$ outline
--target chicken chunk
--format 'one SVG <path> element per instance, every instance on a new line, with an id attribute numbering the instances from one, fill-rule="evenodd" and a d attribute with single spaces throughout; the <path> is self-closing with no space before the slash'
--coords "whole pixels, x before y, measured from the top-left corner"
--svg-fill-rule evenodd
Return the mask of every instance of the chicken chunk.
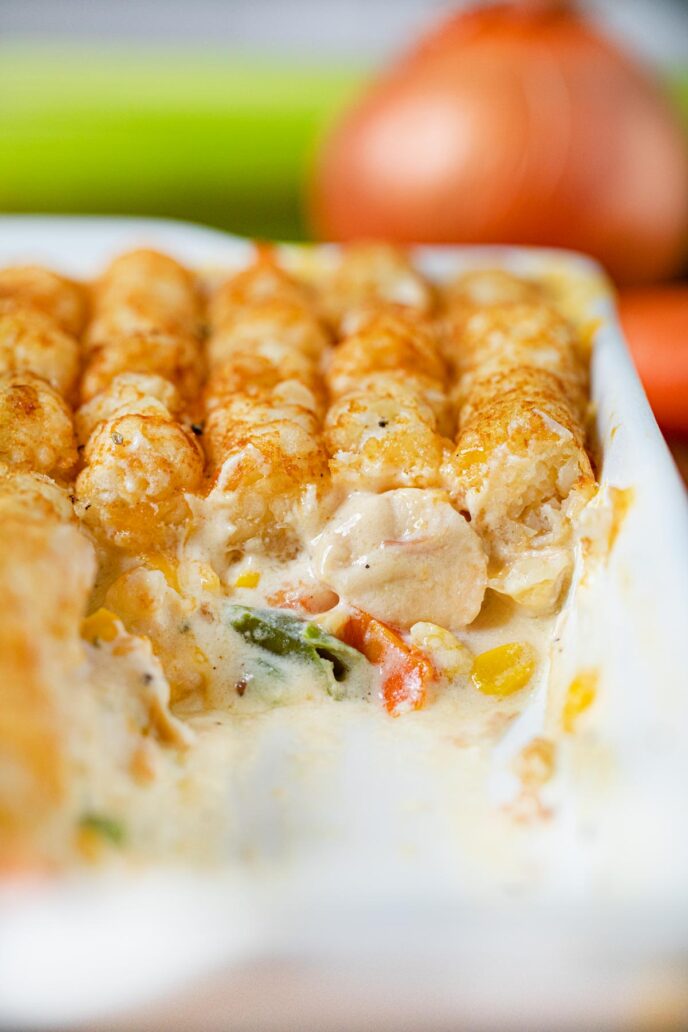
<path id="1" fill-rule="evenodd" d="M 472 621 L 480 610 L 486 586 L 487 561 L 479 537 L 465 519 L 453 508 L 444 492 L 413 489 L 400 489 L 379 494 L 355 493 L 344 503 L 314 543 L 312 559 L 316 575 L 345 601 L 368 612 L 378 620 L 406 629 L 418 621 L 428 621 L 447 628 L 464 626 Z"/>

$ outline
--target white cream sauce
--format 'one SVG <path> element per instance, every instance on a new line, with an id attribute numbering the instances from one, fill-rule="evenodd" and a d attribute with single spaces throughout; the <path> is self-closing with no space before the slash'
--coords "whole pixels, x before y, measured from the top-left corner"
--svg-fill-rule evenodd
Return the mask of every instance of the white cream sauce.
<path id="1" fill-rule="evenodd" d="M 299 528 L 305 545 L 293 559 L 278 559 L 249 544 L 233 548 L 231 526 L 218 517 L 196 522 L 177 558 L 101 556 L 101 573 L 92 604 L 115 612 L 122 622 L 114 640 L 88 645 L 84 687 L 75 691 L 72 735 L 79 771 L 68 819 L 76 823 L 84 813 L 103 815 L 121 825 L 126 848 L 117 855 L 150 859 L 191 859 L 210 863 L 270 857 L 303 846 L 321 833 L 339 834 L 335 806 L 343 769 L 367 770 L 372 797 L 389 795 L 393 807 L 406 806 L 422 781 L 426 797 L 442 785 L 447 813 L 480 810 L 488 821 L 505 819 L 486 805 L 491 759 L 500 742 L 546 681 L 554 626 L 552 618 L 534 617 L 485 587 L 486 564 L 475 532 L 438 492 L 403 490 L 385 496 L 354 494 L 334 513 L 306 505 Z M 467 669 L 453 679 L 438 677 L 422 709 L 393 717 L 384 708 L 379 671 L 361 658 L 342 681 L 334 678 L 332 669 L 300 653 L 283 656 L 250 640 L 233 623 L 244 609 L 277 609 L 336 633 L 354 604 L 397 626 L 410 644 L 409 624 L 426 619 L 448 629 L 475 654 L 509 642 L 529 643 L 537 653 L 539 663 L 529 686 L 507 697 L 485 696 L 472 683 Z"/>
<path id="2" fill-rule="evenodd" d="M 546 680 L 553 621 L 525 616 L 513 604 L 489 592 L 479 617 L 468 628 L 456 629 L 457 637 L 476 653 L 510 641 L 530 642 L 541 659 L 531 686 L 505 699 L 481 694 L 465 676 L 452 683 L 439 682 L 424 709 L 393 718 L 383 709 L 375 683 L 369 697 L 332 698 L 310 664 L 266 656 L 280 674 L 275 686 L 251 677 L 257 651 L 228 625 L 222 614 L 230 604 L 265 605 L 265 595 L 281 582 L 276 563 L 256 557 L 232 565 L 231 577 L 248 568 L 261 574 L 261 588 L 237 588 L 222 595 L 201 592 L 187 618 L 192 630 L 178 633 L 181 640 L 192 636 L 207 658 L 207 682 L 202 693 L 191 693 L 151 720 L 151 682 L 143 684 L 157 662 L 147 650 L 115 655 L 116 643 L 88 649 L 90 694 L 75 724 L 82 775 L 70 819 L 88 811 L 113 817 L 124 829 L 126 850 L 111 854 L 162 860 L 190 860 L 210 863 L 272 861 L 308 847 L 321 834 L 333 834 L 338 820 L 330 808 L 339 799 L 341 772 L 361 762 L 361 770 L 372 768 L 367 788 L 380 806 L 389 793 L 394 807 L 410 805 L 425 778 L 434 779 L 446 798 L 444 811 L 458 815 L 468 807 L 492 823 L 506 820 L 496 807 L 486 807 L 491 756 L 502 738 Z M 298 573 L 306 581 L 307 560 L 289 563 L 290 577 Z M 155 678 L 154 712 L 160 709 L 160 682 Z M 184 729 L 178 738 L 162 730 L 167 724 Z M 163 579 L 159 571 L 147 571 L 148 578 Z M 381 768 L 374 757 L 379 748 Z"/>

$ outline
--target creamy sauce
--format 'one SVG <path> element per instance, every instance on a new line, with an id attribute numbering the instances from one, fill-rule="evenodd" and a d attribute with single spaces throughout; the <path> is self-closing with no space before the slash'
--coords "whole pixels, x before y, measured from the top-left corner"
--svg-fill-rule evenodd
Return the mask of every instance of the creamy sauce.
<path id="1" fill-rule="evenodd" d="M 359 738 L 393 768 L 374 774 L 373 795 L 388 792 L 411 803 L 413 776 L 441 778 L 456 814 L 484 799 L 491 753 L 531 700 L 542 691 L 547 678 L 552 619 L 530 617 L 509 601 L 489 591 L 479 616 L 466 628 L 455 628 L 456 637 L 476 654 L 511 641 L 532 643 L 538 655 L 538 668 L 528 688 L 501 699 L 479 692 L 465 673 L 451 681 L 438 679 L 424 708 L 395 718 L 384 710 L 374 671 L 351 686 L 347 697 L 333 698 L 319 671 L 307 661 L 261 652 L 230 625 L 228 615 L 237 605 L 261 608 L 292 584 L 301 600 L 320 597 L 307 554 L 285 563 L 252 553 L 227 563 L 218 586 L 203 587 L 203 577 L 180 562 L 174 581 L 161 570 L 139 566 L 119 573 L 99 595 L 107 604 L 113 601 L 136 637 L 121 629 L 113 641 L 87 645 L 88 684 L 73 731 L 82 772 L 68 819 L 76 822 L 85 813 L 105 814 L 122 825 L 128 857 L 191 860 L 212 863 L 273 858 L 295 847 L 305 830 L 299 826 L 299 799 L 309 836 L 334 822 L 325 803 Z M 159 660 L 141 635 L 161 633 L 154 649 L 162 656 L 171 686 L 168 690 Z M 336 624 L 342 604 L 317 618 L 323 626 Z M 400 783 L 391 775 L 404 755 L 408 766 Z M 175 681 L 175 658 L 187 679 Z M 105 844 L 104 855 L 122 855 L 119 849 Z"/>

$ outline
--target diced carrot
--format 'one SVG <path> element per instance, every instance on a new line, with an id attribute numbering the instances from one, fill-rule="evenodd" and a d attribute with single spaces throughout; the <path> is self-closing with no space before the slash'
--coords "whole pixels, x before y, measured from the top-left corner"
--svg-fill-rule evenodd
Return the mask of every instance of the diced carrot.
<path id="1" fill-rule="evenodd" d="M 362 610 L 353 610 L 337 633 L 339 638 L 362 653 L 369 661 L 380 668 L 382 693 L 386 709 L 394 716 L 412 710 L 420 709 L 424 705 L 429 687 L 437 678 L 437 673 L 427 656 L 419 649 L 407 644 L 393 629 L 377 620 Z"/>

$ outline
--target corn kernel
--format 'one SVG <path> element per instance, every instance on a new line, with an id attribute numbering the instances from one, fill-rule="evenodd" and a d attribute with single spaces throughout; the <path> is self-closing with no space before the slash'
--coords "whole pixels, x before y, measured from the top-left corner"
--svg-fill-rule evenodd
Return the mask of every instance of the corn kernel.
<path id="1" fill-rule="evenodd" d="M 85 827 L 77 829 L 76 836 L 76 847 L 83 860 L 89 863 L 96 863 L 102 858 L 104 851 L 104 843 L 101 835 L 96 831 L 90 828 Z"/>
<path id="2" fill-rule="evenodd" d="M 433 664 L 438 671 L 450 680 L 463 676 L 467 677 L 471 671 L 473 660 L 473 656 L 469 649 L 462 643 L 448 630 L 431 622 L 417 622 L 410 628 L 410 636 L 412 644 L 428 654 Z"/>
<path id="3" fill-rule="evenodd" d="M 199 570 L 199 576 L 201 587 L 206 590 L 212 593 L 219 593 L 221 588 L 220 580 L 216 572 L 207 564 L 201 562 Z"/>
<path id="4" fill-rule="evenodd" d="M 179 593 L 186 599 L 197 599 L 200 593 L 204 591 L 213 594 L 220 594 L 222 589 L 220 580 L 214 569 L 206 562 L 195 560 L 185 560 L 177 566 L 177 578 L 179 586 Z"/>
<path id="5" fill-rule="evenodd" d="M 83 639 L 93 644 L 101 642 L 112 642 L 118 637 L 122 630 L 122 626 L 117 616 L 107 608 L 100 608 L 82 620 L 80 631 Z"/>
<path id="6" fill-rule="evenodd" d="M 569 686 L 564 704 L 562 716 L 562 726 L 565 732 L 572 733 L 576 730 L 576 726 L 579 716 L 592 705 L 596 698 L 599 675 L 595 670 L 586 670 L 578 674 L 572 681 Z"/>
<path id="7" fill-rule="evenodd" d="M 238 576 L 235 582 L 235 587 L 253 588 L 257 587 L 260 581 L 260 573 L 257 571 L 250 571 L 250 570 L 242 573 Z"/>
<path id="8" fill-rule="evenodd" d="M 471 678 L 476 688 L 487 695 L 508 696 L 524 688 L 530 681 L 536 666 L 536 655 L 532 645 L 515 642 L 496 647 L 477 656 L 474 661 L 471 672 Z"/>
<path id="9" fill-rule="evenodd" d="M 150 553 L 142 557 L 145 564 L 149 569 L 156 570 L 162 573 L 169 587 L 180 594 L 180 588 L 176 565 L 169 560 L 163 553 Z"/>

